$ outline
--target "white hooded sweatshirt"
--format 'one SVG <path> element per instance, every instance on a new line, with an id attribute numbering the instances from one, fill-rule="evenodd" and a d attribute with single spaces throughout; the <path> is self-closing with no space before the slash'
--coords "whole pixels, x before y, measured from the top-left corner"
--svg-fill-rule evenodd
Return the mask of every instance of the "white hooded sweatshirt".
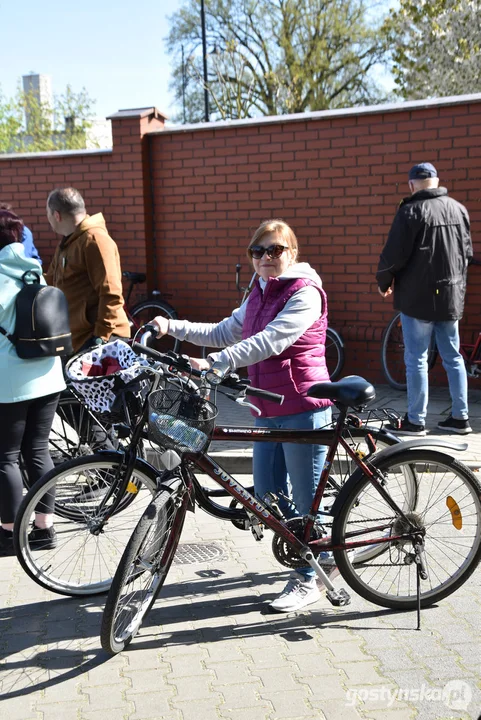
<path id="1" fill-rule="evenodd" d="M 201 346 L 225 348 L 222 352 L 209 353 L 209 358 L 213 361 L 227 362 L 231 370 L 250 365 L 280 354 L 298 340 L 320 316 L 322 311 L 322 297 L 315 286 L 307 286 L 297 291 L 290 299 L 280 313 L 260 332 L 242 341 L 242 330 L 248 300 L 219 323 L 192 323 L 188 321 L 176 320 L 169 320 L 169 335 Z M 300 278 L 312 280 L 318 287 L 322 287 L 321 278 L 309 264 L 304 262 L 293 264 L 278 278 L 283 280 Z M 266 286 L 266 281 L 259 279 L 261 290 Z"/>

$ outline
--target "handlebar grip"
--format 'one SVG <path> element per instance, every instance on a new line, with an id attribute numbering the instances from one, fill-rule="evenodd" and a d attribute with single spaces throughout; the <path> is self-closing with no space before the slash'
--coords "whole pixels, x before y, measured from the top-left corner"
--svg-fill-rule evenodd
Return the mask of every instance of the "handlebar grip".
<path id="1" fill-rule="evenodd" d="M 137 342 L 131 342 L 131 348 L 138 354 L 142 354 L 146 355 L 159 362 L 166 363 L 164 364 L 172 363 L 172 359 L 148 346 L 145 346 Z"/>
<path id="2" fill-rule="evenodd" d="M 246 390 L 246 395 L 250 395 L 254 397 L 258 397 L 261 399 L 269 400 L 273 402 L 278 404 L 282 404 L 284 400 L 284 395 L 279 394 L 257 388 L 253 387 L 247 386 L 245 392 Z"/>
<path id="3" fill-rule="evenodd" d="M 187 372 L 196 377 L 201 377 L 203 373 L 190 367 L 190 363 L 182 356 L 174 356 L 161 353 L 148 346 L 141 345 L 140 343 L 132 342 L 131 347 L 138 354 L 142 354 L 147 356 L 158 362 L 160 362 L 176 369 L 181 372 Z"/>

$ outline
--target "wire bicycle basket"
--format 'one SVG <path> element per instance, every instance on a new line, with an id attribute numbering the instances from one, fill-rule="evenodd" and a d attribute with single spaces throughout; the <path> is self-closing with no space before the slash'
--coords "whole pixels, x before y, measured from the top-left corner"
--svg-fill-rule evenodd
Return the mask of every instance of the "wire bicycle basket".
<path id="1" fill-rule="evenodd" d="M 152 392 L 149 397 L 149 411 L 148 434 L 151 441 L 165 449 L 172 449 L 182 452 L 202 452 L 207 448 L 215 426 L 215 420 L 218 411 L 215 405 L 199 396 L 185 390 L 169 389 L 163 389 Z"/>
<path id="2" fill-rule="evenodd" d="M 72 358 L 66 365 L 65 372 L 69 384 L 80 398 L 85 406 L 95 414 L 100 416 L 106 421 L 112 423 L 120 423 L 132 421 L 141 411 L 152 384 L 152 378 L 149 363 L 137 355 L 124 341 L 116 340 Z"/>

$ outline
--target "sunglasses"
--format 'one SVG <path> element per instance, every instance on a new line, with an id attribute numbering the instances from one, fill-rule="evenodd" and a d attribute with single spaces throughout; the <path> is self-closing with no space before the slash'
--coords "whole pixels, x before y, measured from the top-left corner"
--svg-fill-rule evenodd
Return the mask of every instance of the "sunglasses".
<path id="1" fill-rule="evenodd" d="M 247 250 L 251 258 L 259 260 L 266 254 L 271 259 L 276 259 L 280 258 L 284 251 L 289 249 L 288 246 L 275 244 L 266 248 L 259 246 L 252 246 Z"/>

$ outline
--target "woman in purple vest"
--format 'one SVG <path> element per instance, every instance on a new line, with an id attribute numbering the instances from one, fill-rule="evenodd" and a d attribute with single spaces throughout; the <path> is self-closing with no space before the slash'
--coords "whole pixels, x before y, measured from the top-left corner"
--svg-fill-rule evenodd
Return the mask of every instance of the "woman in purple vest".
<path id="1" fill-rule="evenodd" d="M 264 221 L 254 234 L 247 250 L 258 278 L 247 301 L 219 324 L 195 323 L 158 317 L 153 321 L 159 326 L 159 337 L 165 334 L 202 346 L 226 348 L 219 352 L 211 353 L 207 360 L 191 358 L 192 367 L 205 371 L 215 362 L 227 363 L 231 371 L 247 366 L 251 385 L 285 395 L 283 405 L 257 399 L 249 399 L 260 409 L 255 425 L 274 428 L 309 429 L 323 427 L 331 422 L 330 401 L 306 397 L 306 390 L 315 383 L 330 380 L 324 355 L 327 323 L 327 300 L 320 277 L 308 263 L 298 263 L 298 240 L 291 228 L 281 219 Z M 262 498 L 267 492 L 280 493 L 279 506 L 287 517 L 305 515 L 309 510 L 326 455 L 326 447 L 284 443 L 254 443 L 253 469 L 256 494 Z M 281 594 L 270 605 L 277 612 L 292 612 L 315 602 L 321 594 L 314 571 L 308 566 L 293 573 Z M 292 497 L 293 504 L 287 503 L 281 495 Z"/>

